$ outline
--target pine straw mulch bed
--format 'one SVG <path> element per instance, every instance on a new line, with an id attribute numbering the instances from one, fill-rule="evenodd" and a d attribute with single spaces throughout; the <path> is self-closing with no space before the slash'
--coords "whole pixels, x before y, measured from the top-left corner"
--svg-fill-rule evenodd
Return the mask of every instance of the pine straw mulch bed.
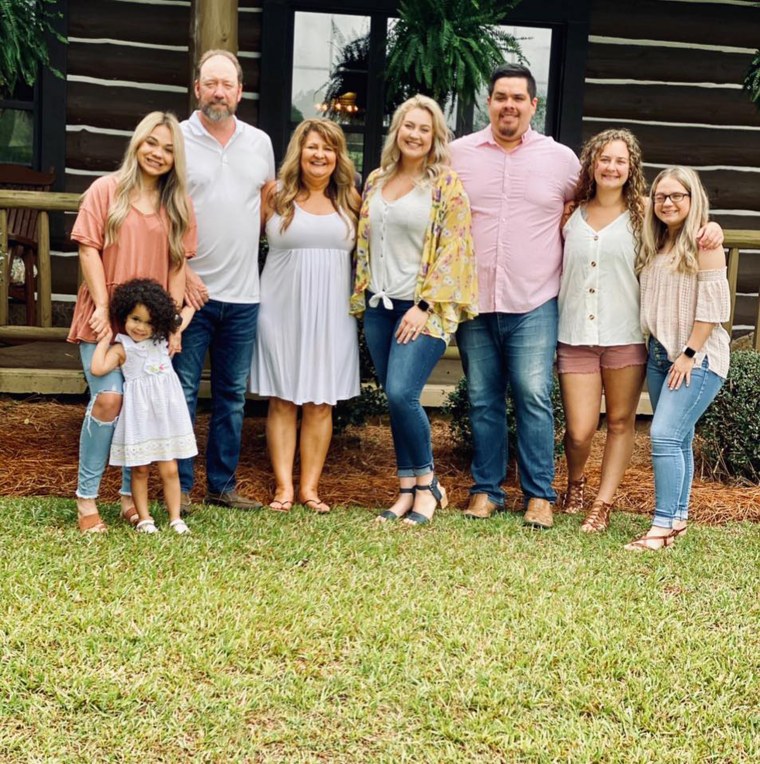
<path id="1" fill-rule="evenodd" d="M 78 442 L 85 404 L 0 398 L 0 496 L 48 496 L 73 497 L 76 485 Z M 355 505 L 375 509 L 392 501 L 395 494 L 395 465 L 389 427 L 383 422 L 348 431 L 334 439 L 325 468 L 321 489 L 322 498 L 335 505 Z M 760 521 L 760 486 L 729 485 L 696 476 L 692 495 L 692 518 L 697 522 L 712 524 L 744 520 Z M 266 450 L 263 418 L 246 417 L 238 481 L 241 492 L 266 502 L 271 498 L 274 486 Z M 647 428 L 639 428 L 631 465 L 618 492 L 616 506 L 631 512 L 650 514 L 653 502 L 653 485 Z M 434 448 L 438 474 L 448 490 L 453 506 L 466 507 L 469 483 L 468 457 L 452 447 L 447 421 L 436 419 L 433 423 Z M 117 501 L 121 473 L 115 468 L 108 468 L 103 480 L 100 494 L 105 501 Z M 603 439 L 601 434 L 595 439 L 587 473 L 592 491 L 597 484 Z M 507 489 L 511 509 L 520 509 L 520 493 L 516 486 L 515 468 L 511 465 Z M 192 497 L 199 501 L 204 496 L 205 480 L 203 458 L 196 461 L 196 486 Z M 199 414 L 197 429 L 199 448 L 203 454 L 207 432 L 208 414 Z M 564 460 L 558 460 L 556 485 L 559 491 L 565 484 Z M 151 499 L 160 498 L 160 484 L 154 470 L 150 486 Z"/>

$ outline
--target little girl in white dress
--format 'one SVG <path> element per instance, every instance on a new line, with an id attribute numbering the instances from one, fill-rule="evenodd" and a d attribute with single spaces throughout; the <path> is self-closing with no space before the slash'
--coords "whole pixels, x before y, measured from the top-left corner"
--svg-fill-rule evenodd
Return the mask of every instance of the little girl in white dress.
<path id="1" fill-rule="evenodd" d="M 176 460 L 197 455 L 197 447 L 192 424 L 179 380 L 172 366 L 169 351 L 169 336 L 179 328 L 175 305 L 169 294 L 155 281 L 148 279 L 136 279 L 116 287 L 110 301 L 112 315 L 126 333 L 117 335 L 115 344 L 111 345 L 112 332 L 98 342 L 92 361 L 92 374 L 103 375 L 120 367 L 124 376 L 123 405 L 115 428 L 110 457 L 110 464 L 130 467 L 132 472 L 132 497 L 139 517 L 134 529 L 143 533 L 154 533 L 158 530 L 148 510 L 148 477 L 151 463 L 156 462 L 163 486 L 164 498 L 170 519 L 169 527 L 178 534 L 188 533 L 189 529 L 180 516 L 181 493 Z"/>

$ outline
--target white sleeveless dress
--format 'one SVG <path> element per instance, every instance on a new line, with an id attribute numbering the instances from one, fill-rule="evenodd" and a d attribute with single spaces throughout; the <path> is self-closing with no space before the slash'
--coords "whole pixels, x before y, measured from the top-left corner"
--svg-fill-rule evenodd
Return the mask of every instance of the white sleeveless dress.
<path id="1" fill-rule="evenodd" d="M 124 378 L 123 405 L 115 427 L 110 456 L 110 464 L 121 466 L 138 466 L 160 461 L 192 457 L 198 453 L 192 424 L 180 382 L 172 366 L 166 340 L 155 342 L 149 339 L 136 343 L 128 335 L 118 334 L 115 340 L 123 345 L 127 357 L 121 368 Z"/>
<path id="2" fill-rule="evenodd" d="M 352 269 L 351 258 L 355 237 L 354 227 L 340 214 L 314 215 L 296 205 L 291 225 L 284 232 L 280 231 L 281 217 L 273 214 L 266 227 L 269 250 L 261 279 L 261 299 L 257 324 L 257 336 L 250 378 L 250 391 L 263 396 L 280 398 L 300 405 L 304 403 L 329 404 L 358 395 L 360 390 L 357 320 L 349 314 L 349 302 L 352 286 Z"/>

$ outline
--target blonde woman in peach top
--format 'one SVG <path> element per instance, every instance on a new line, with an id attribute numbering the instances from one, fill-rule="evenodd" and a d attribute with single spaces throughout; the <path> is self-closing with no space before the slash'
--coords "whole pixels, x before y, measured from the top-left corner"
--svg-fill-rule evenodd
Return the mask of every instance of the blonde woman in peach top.
<path id="1" fill-rule="evenodd" d="M 116 286 L 137 277 L 153 279 L 168 291 L 179 308 L 182 304 L 185 284 L 185 259 L 195 253 L 196 229 L 191 203 L 185 191 L 184 143 L 179 124 L 172 114 L 152 111 L 139 123 L 128 145 L 122 165 L 115 173 L 96 180 L 85 194 L 71 236 L 79 245 L 79 258 L 84 280 L 79 291 L 68 340 L 79 345 L 81 359 L 91 396 L 81 431 L 77 496 L 79 527 L 82 532 L 103 532 L 106 527 L 99 515 L 96 502 L 103 473 L 107 464 L 115 425 L 122 404 L 123 376 L 118 369 L 99 377 L 91 373 L 91 365 L 97 342 L 111 330 L 115 335 L 119 328 L 112 325 L 109 316 L 110 296 Z M 124 470 L 121 489 L 122 517 L 134 525 L 139 516 L 132 502 L 130 473 Z M 180 349 L 179 332 L 170 337 L 170 350 L 174 353 Z"/>

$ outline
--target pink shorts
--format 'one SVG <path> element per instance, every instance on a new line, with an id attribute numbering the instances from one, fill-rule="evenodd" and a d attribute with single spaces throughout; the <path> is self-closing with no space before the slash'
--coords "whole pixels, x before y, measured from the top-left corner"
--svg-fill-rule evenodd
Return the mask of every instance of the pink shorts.
<path id="1" fill-rule="evenodd" d="M 592 346 L 586 345 L 574 346 L 559 342 L 557 349 L 558 373 L 598 373 L 603 369 L 619 369 L 631 366 L 644 365 L 647 360 L 646 346 L 642 343 L 608 346 Z"/>

